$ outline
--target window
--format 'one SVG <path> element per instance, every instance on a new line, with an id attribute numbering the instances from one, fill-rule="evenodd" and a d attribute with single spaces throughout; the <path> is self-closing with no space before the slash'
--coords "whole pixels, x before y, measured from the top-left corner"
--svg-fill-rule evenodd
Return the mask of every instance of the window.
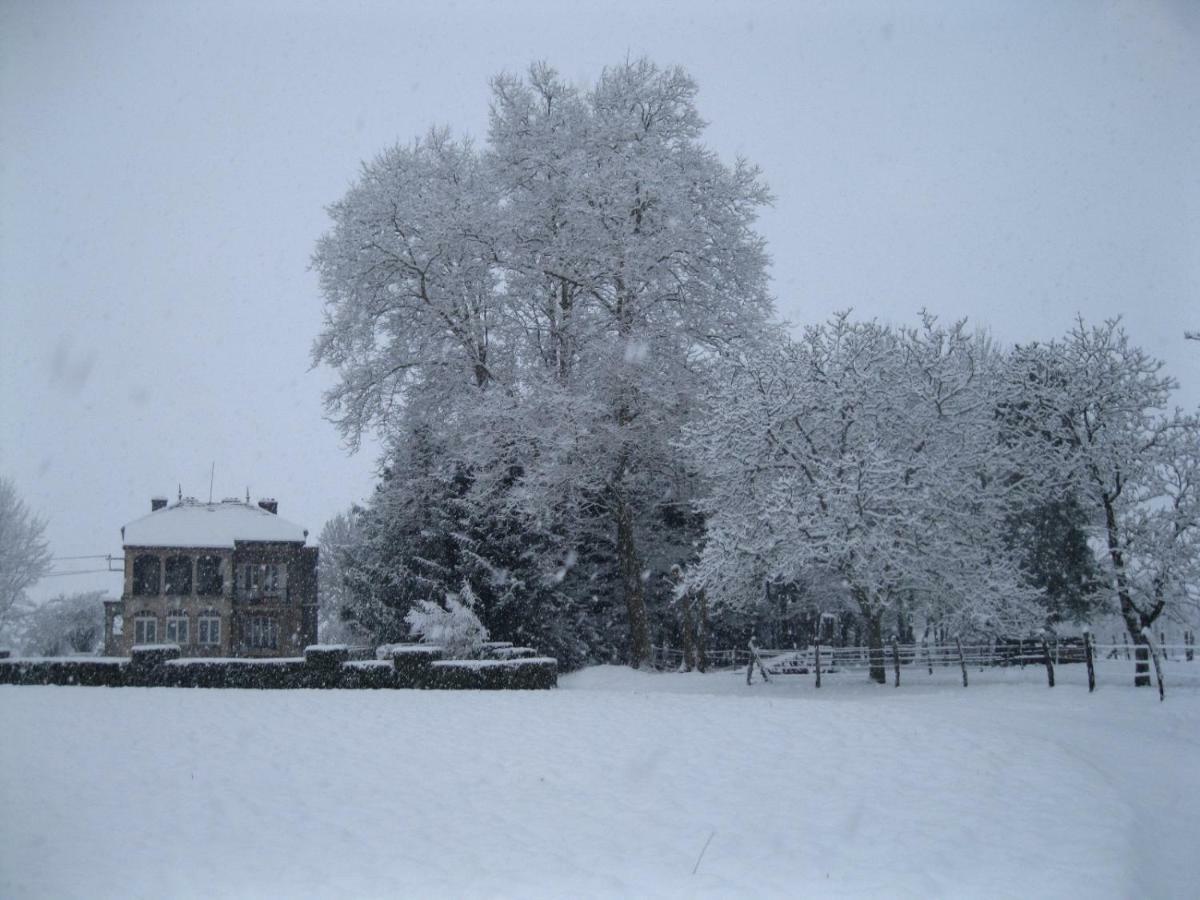
<path id="1" fill-rule="evenodd" d="M 242 565 L 241 590 L 245 596 L 254 597 L 259 596 L 261 592 L 261 567 L 257 565 Z"/>
<path id="2" fill-rule="evenodd" d="M 223 585 L 222 562 L 221 557 L 212 555 L 202 555 L 197 559 L 196 574 L 196 591 L 199 596 L 220 596 L 223 592 Z"/>
<path id="3" fill-rule="evenodd" d="M 167 557 L 165 564 L 165 584 L 164 593 L 168 595 L 190 595 L 192 588 L 192 561 L 190 557 L 182 556 Z"/>
<path id="4" fill-rule="evenodd" d="M 263 592 L 268 595 L 277 595 L 281 593 L 286 585 L 286 565 L 278 564 L 268 564 L 263 567 Z"/>
<path id="5" fill-rule="evenodd" d="M 268 564 L 245 564 L 240 567 L 239 584 L 243 595 L 250 598 L 275 597 L 286 594 L 287 569 L 286 564 L 270 563 Z"/>
<path id="6" fill-rule="evenodd" d="M 278 649 L 278 621 L 273 617 L 253 617 L 250 621 L 250 645 L 252 649 Z"/>
<path id="7" fill-rule="evenodd" d="M 135 618 L 135 644 L 150 644 L 157 643 L 157 618 L 149 615 L 140 615 Z"/>
<path id="8" fill-rule="evenodd" d="M 187 644 L 189 641 L 189 621 L 187 615 L 170 615 L 166 621 L 166 641 L 169 643 Z"/>
<path id="9" fill-rule="evenodd" d="M 213 615 L 203 615 L 198 618 L 198 643 L 202 645 L 220 645 L 221 636 L 221 621 L 219 616 Z"/>
<path id="10" fill-rule="evenodd" d="M 148 553 L 135 557 L 133 567 L 133 595 L 138 596 L 155 596 L 159 594 L 161 568 L 159 558 Z"/>

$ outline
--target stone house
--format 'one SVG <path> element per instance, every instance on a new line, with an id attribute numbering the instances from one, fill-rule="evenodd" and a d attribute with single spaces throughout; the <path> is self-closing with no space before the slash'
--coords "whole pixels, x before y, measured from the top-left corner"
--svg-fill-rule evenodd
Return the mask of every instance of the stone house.
<path id="1" fill-rule="evenodd" d="M 184 657 L 296 657 L 317 640 L 317 548 L 306 546 L 308 531 L 277 516 L 277 501 L 264 499 L 256 505 L 235 498 L 207 503 L 184 497 L 170 506 L 165 498 L 153 498 L 150 514 L 123 526 L 124 584 L 121 600 L 105 602 L 105 655 L 128 656 L 132 645 L 178 643 Z"/>

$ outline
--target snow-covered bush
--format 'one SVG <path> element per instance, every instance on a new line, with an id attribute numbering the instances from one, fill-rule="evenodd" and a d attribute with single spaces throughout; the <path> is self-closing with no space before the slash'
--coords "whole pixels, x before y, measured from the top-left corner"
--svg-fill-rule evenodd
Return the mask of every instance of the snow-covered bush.
<path id="1" fill-rule="evenodd" d="M 474 612 L 476 597 L 469 584 L 464 582 L 462 590 L 457 594 L 447 594 L 445 608 L 430 600 L 422 600 L 405 616 L 412 632 L 425 642 L 443 647 L 450 658 L 473 658 L 479 655 L 483 644 L 489 637 L 488 631 Z"/>

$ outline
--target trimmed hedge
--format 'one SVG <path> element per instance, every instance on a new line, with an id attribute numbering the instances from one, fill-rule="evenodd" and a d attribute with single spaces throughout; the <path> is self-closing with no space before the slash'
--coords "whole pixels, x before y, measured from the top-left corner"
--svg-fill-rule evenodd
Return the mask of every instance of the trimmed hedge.
<path id="1" fill-rule="evenodd" d="M 442 660 L 443 649 L 428 645 L 393 645 L 384 660 L 348 661 L 345 647 L 307 647 L 305 658 L 269 659 L 179 658 L 180 650 L 175 644 L 135 647 L 130 658 L 0 659 L 0 684 L 29 685 L 70 685 L 264 689 L 333 688 L 356 689 L 545 689 L 557 686 L 557 660 L 545 657 L 469 660 Z"/>
<path id="2" fill-rule="evenodd" d="M 368 660 L 364 661 L 349 661 L 341 667 L 341 679 L 338 687 L 348 689 L 393 689 L 403 687 L 395 667 L 387 660 Z"/>
<path id="3" fill-rule="evenodd" d="M 343 664 L 347 662 L 349 657 L 348 647 L 342 645 L 312 645 L 305 649 L 304 661 L 311 688 L 331 688 L 339 686 Z"/>
<path id="4" fill-rule="evenodd" d="M 534 648 L 526 647 L 516 647 L 510 646 L 505 648 L 499 648 L 491 651 L 490 656 L 495 659 L 506 660 L 530 658 L 534 658 L 538 657 L 538 653 Z"/>
<path id="5" fill-rule="evenodd" d="M 323 673 L 313 673 L 302 659 L 294 658 L 274 659 L 181 659 L 168 662 L 155 675 L 153 686 L 196 688 L 288 689 L 323 686 L 312 682 L 324 680 Z"/>
<path id="6" fill-rule="evenodd" d="M 0 684 L 27 685 L 72 685 L 120 687 L 129 683 L 127 677 L 129 661 L 123 658 L 59 659 L 28 658 L 24 659 L 0 659 Z"/>
<path id="7" fill-rule="evenodd" d="M 391 661 L 396 674 L 398 687 L 423 689 L 435 687 L 432 665 L 444 656 L 443 648 L 436 645 L 412 644 L 399 644 L 382 646 L 376 653 Z"/>
<path id="8" fill-rule="evenodd" d="M 547 689 L 557 686 L 557 660 L 546 657 L 525 659 L 505 660 L 456 660 L 440 661 L 432 663 L 433 687 L 441 689 L 466 689 L 489 690 L 518 689 Z"/>

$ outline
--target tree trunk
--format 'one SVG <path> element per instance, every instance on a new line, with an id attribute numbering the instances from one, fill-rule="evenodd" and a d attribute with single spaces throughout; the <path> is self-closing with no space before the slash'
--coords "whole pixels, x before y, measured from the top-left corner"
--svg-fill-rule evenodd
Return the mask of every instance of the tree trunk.
<path id="1" fill-rule="evenodd" d="M 1123 554 L 1120 548 L 1117 519 L 1114 504 L 1108 496 L 1103 497 L 1109 553 L 1113 566 L 1116 586 L 1121 614 L 1135 646 L 1135 687 L 1152 687 L 1149 668 L 1150 650 L 1142 629 L 1153 625 L 1163 607 L 1162 596 L 1157 597 L 1155 605 L 1148 614 L 1134 604 L 1127 582 Z"/>
<path id="2" fill-rule="evenodd" d="M 1135 687 L 1152 687 L 1150 672 L 1150 647 L 1143 634 L 1134 634 L 1135 650 Z"/>
<path id="3" fill-rule="evenodd" d="M 683 657 L 683 665 L 684 671 L 692 671 L 696 665 L 695 628 L 693 620 L 692 596 L 689 592 L 678 599 L 679 606 L 681 638 Z"/>
<path id="4" fill-rule="evenodd" d="M 633 512 L 625 497 L 619 490 L 616 499 L 617 553 L 630 630 L 630 664 L 635 670 L 650 659 L 650 645 L 647 615 L 644 596 L 644 588 L 641 576 L 641 562 L 636 549 L 633 524 Z"/>
<path id="5" fill-rule="evenodd" d="M 701 673 L 706 672 L 707 666 L 706 646 L 708 627 L 708 613 L 706 591 L 702 588 L 696 598 L 699 606 L 698 615 L 698 624 L 696 638 L 696 667 Z"/>
<path id="6" fill-rule="evenodd" d="M 877 683 L 886 684 L 886 671 L 882 632 L 881 613 L 877 612 L 867 617 L 867 629 L 869 660 L 869 679 Z"/>

